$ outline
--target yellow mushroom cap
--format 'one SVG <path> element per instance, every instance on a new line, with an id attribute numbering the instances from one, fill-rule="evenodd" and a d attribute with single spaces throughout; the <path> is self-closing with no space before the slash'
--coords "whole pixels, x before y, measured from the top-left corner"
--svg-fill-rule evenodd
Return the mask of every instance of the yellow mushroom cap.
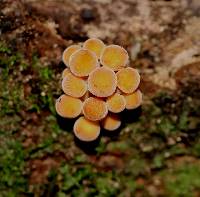
<path id="1" fill-rule="evenodd" d="M 123 95 L 118 94 L 120 93 L 116 93 L 114 94 L 107 99 L 106 101 L 108 108 L 109 111 L 114 113 L 118 113 L 123 111 L 125 109 L 126 105 L 126 101 Z"/>
<path id="2" fill-rule="evenodd" d="M 73 97 L 79 98 L 83 96 L 86 93 L 87 89 L 87 85 L 86 81 L 73 75 L 74 74 L 68 74 L 62 81 L 62 88 L 65 94 L 69 95 Z"/>
<path id="3" fill-rule="evenodd" d="M 79 45 L 72 45 L 70 46 L 64 50 L 62 57 L 62 60 L 66 66 L 69 66 L 69 60 L 71 56 L 73 53 L 81 48 Z"/>
<path id="4" fill-rule="evenodd" d="M 133 92 L 138 88 L 140 81 L 140 76 L 137 70 L 130 67 L 126 67 L 128 68 L 124 68 L 117 72 L 117 85 L 119 89 L 123 92 L 128 94 Z"/>
<path id="5" fill-rule="evenodd" d="M 100 61 L 102 65 L 110 68 L 116 71 L 120 69 L 125 66 L 128 62 L 128 54 L 126 50 L 120 46 L 116 45 L 110 45 L 106 47 L 105 47 L 101 54 Z"/>
<path id="6" fill-rule="evenodd" d="M 90 72 L 99 66 L 98 60 L 96 56 L 93 52 L 86 49 L 81 49 L 72 54 L 69 61 L 70 69 L 73 74 L 79 77 L 84 77 L 88 76 Z"/>
<path id="7" fill-rule="evenodd" d="M 91 93 L 87 90 L 85 94 L 81 97 L 81 100 L 84 101 L 91 96 Z"/>
<path id="8" fill-rule="evenodd" d="M 102 127 L 107 130 L 110 131 L 116 130 L 121 126 L 121 122 L 120 117 L 116 114 L 108 114 L 101 122 Z"/>
<path id="9" fill-rule="evenodd" d="M 130 109 L 128 110 L 134 109 L 140 106 L 142 102 L 142 94 L 140 90 L 138 90 L 130 94 L 124 95 L 126 102 L 126 109 Z"/>
<path id="10" fill-rule="evenodd" d="M 68 69 L 70 68 L 65 68 L 62 73 L 62 79 L 65 77 L 69 74 L 71 74 L 70 70 Z"/>
<path id="11" fill-rule="evenodd" d="M 79 117 L 81 118 L 77 119 L 74 125 L 74 128 L 73 128 L 75 136 L 80 140 L 83 141 L 93 141 L 98 138 L 98 137 L 100 133 L 100 127 L 98 122 L 94 122 L 89 120 L 84 117 Z"/>
<path id="12" fill-rule="evenodd" d="M 91 38 L 87 40 L 86 40 L 83 45 L 83 48 L 87 49 L 94 52 L 99 59 L 100 57 L 100 56 L 105 46 L 105 44 L 99 39 L 95 38 Z"/>
<path id="13" fill-rule="evenodd" d="M 117 86 L 117 78 L 115 73 L 111 69 L 104 67 L 99 67 L 101 68 L 96 68 L 95 70 L 91 72 L 88 78 L 88 90 L 94 95 L 98 97 L 106 97 L 110 96 L 114 93 Z"/>
<path id="14" fill-rule="evenodd" d="M 78 117 L 81 113 L 82 109 L 82 101 L 80 99 L 65 95 L 61 95 L 56 101 L 55 107 L 58 114 L 63 117 L 66 118 L 74 118 Z"/>
<path id="15" fill-rule="evenodd" d="M 86 99 L 83 104 L 83 113 L 86 118 L 92 121 L 97 121 L 103 119 L 107 115 L 108 111 L 107 107 L 106 102 L 98 98 L 92 97 L 90 97 Z"/>

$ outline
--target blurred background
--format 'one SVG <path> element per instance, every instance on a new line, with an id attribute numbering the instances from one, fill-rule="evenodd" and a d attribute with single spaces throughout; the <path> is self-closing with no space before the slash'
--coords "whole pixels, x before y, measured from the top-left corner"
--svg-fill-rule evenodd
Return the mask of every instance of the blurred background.
<path id="1" fill-rule="evenodd" d="M 58 197 L 73 196 L 84 197 L 89 196 L 108 197 L 112 196 L 129 197 L 155 197 L 159 196 L 182 197 L 200 197 L 200 0 L 195 0 L 57 0 L 0 0 L 0 7 L 0 197 Z M 96 146 L 80 145 L 75 142 L 70 123 L 60 124 L 54 108 L 55 101 L 62 93 L 60 84 L 61 74 L 65 67 L 61 60 L 62 52 L 67 46 L 85 41 L 91 37 L 97 37 L 101 39 L 107 44 L 118 44 L 122 46 L 128 51 L 130 58 L 130 66 L 138 69 L 142 78 L 140 87 L 144 96 L 144 101 L 139 113 L 126 114 L 126 119 L 120 132 L 109 135 L 103 135 L 99 142 Z"/>

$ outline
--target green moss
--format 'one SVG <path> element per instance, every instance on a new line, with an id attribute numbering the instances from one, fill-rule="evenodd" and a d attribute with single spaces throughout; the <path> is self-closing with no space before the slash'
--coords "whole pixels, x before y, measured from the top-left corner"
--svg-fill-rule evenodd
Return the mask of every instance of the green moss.
<path id="1" fill-rule="evenodd" d="M 9 136 L 2 135 L 0 134 L 1 139 L 0 146 L 0 162 L 0 186 L 1 194 L 4 196 L 20 196 L 21 191 L 22 193 L 26 191 L 27 189 L 27 180 L 26 180 L 24 175 L 25 161 L 25 154 L 22 148 L 22 146 L 20 142 L 11 138 L 9 138 Z"/>
<path id="2" fill-rule="evenodd" d="M 169 196 L 178 197 L 180 196 L 185 197 L 193 197 L 194 195 L 195 190 L 199 190 L 200 188 L 200 178 L 199 180 L 200 174 L 200 170 L 199 165 L 195 164 L 185 164 L 178 167 L 175 167 L 172 171 L 168 171 L 163 173 L 166 190 Z"/>

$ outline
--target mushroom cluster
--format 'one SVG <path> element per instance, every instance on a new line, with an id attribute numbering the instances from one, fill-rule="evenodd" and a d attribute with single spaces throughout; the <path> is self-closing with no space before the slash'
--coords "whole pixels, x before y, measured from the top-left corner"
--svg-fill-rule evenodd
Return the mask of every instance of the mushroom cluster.
<path id="1" fill-rule="evenodd" d="M 109 131 L 117 130 L 121 124 L 121 120 L 119 116 L 119 113 L 126 109 L 129 110 L 134 109 L 141 105 L 142 99 L 142 93 L 138 88 L 140 81 L 140 76 L 137 70 L 131 67 L 128 67 L 129 56 L 126 50 L 120 46 L 116 45 L 110 45 L 106 46 L 102 41 L 96 38 L 92 38 L 85 41 L 82 46 L 78 45 L 72 45 L 65 49 L 62 56 L 62 60 L 66 66 L 62 74 L 62 89 L 64 93 L 56 101 L 56 110 L 59 115 L 65 118 L 79 118 L 75 121 L 73 129 L 75 136 L 82 141 L 92 141 L 98 138 L 100 134 L 100 129 L 101 127 Z"/>

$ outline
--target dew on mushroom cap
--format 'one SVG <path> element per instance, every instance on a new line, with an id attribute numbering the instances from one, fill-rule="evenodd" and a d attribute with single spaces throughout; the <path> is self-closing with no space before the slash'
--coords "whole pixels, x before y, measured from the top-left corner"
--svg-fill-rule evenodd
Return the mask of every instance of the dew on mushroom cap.
<path id="1" fill-rule="evenodd" d="M 82 103 L 80 99 L 74 98 L 70 96 L 65 95 L 61 95 L 56 101 L 55 107 L 58 114 L 63 117 L 66 118 L 74 118 L 78 117 L 81 113 L 82 109 Z"/>
<path id="2" fill-rule="evenodd" d="M 130 109 L 128 110 L 134 109 L 140 106 L 142 102 L 142 94 L 140 90 L 138 90 L 130 94 L 124 95 L 126 102 L 126 109 Z"/>
<path id="3" fill-rule="evenodd" d="M 87 83 L 82 79 L 77 77 L 72 74 L 68 74 L 62 81 L 62 88 L 65 94 L 69 95 L 73 97 L 79 98 L 83 96 L 86 93 L 87 89 Z"/>
<path id="4" fill-rule="evenodd" d="M 65 68 L 62 73 L 62 79 L 65 77 L 69 74 L 71 74 L 70 70 L 68 69 L 70 68 Z"/>
<path id="5" fill-rule="evenodd" d="M 64 50 L 62 57 L 62 60 L 67 67 L 69 66 L 69 60 L 71 56 L 73 53 L 81 48 L 79 45 L 72 45 L 70 46 Z"/>
<path id="6" fill-rule="evenodd" d="M 101 55 L 100 60 L 100 61 L 102 65 L 110 68 L 116 71 L 125 66 L 128 62 L 128 54 L 126 50 L 120 46 L 116 45 L 110 45 L 106 47 L 105 47 Z"/>
<path id="7" fill-rule="evenodd" d="M 106 130 L 111 131 L 118 129 L 121 125 L 121 121 L 119 115 L 117 114 L 108 114 L 101 122 L 102 127 Z"/>
<path id="8" fill-rule="evenodd" d="M 129 67 L 128 68 L 124 68 L 117 72 L 117 85 L 119 89 L 123 92 L 129 94 L 127 93 L 131 93 L 135 91 L 138 87 L 140 82 L 140 76 L 137 70 Z"/>
<path id="9" fill-rule="evenodd" d="M 95 70 L 91 72 L 88 78 L 88 90 L 94 95 L 98 97 L 107 97 L 112 95 L 115 91 L 117 84 L 117 78 L 115 74 L 111 69 L 104 67 L 99 67 L 101 68 L 96 68 Z"/>
<path id="10" fill-rule="evenodd" d="M 116 93 L 114 94 L 108 98 L 107 98 L 106 102 L 108 107 L 108 109 L 110 112 L 117 113 L 121 112 L 125 109 L 126 103 L 124 96 L 119 94 L 120 93 Z"/>
<path id="11" fill-rule="evenodd" d="M 97 67 L 99 66 L 98 60 L 95 54 L 95 53 L 92 52 L 86 49 L 81 49 L 72 54 L 72 56 L 70 58 L 69 63 L 71 72 L 75 75 L 79 77 L 85 77 L 89 75 L 89 73 Z"/>
<path id="12" fill-rule="evenodd" d="M 93 97 L 89 97 L 91 98 L 86 99 L 83 104 L 83 113 L 86 118 L 92 121 L 97 121 L 102 119 L 107 115 L 108 111 L 107 107 L 106 102 L 105 102 L 102 100 L 98 98 Z"/>
<path id="13" fill-rule="evenodd" d="M 100 133 L 100 127 L 98 122 L 91 121 L 87 119 L 84 117 L 79 117 L 81 118 L 77 119 L 75 123 L 73 128 L 75 136 L 80 140 L 83 141 L 93 141 L 97 139 Z"/>
<path id="14" fill-rule="evenodd" d="M 99 59 L 100 57 L 100 56 L 105 46 L 105 44 L 99 39 L 95 38 L 91 38 L 87 40 L 86 40 L 83 45 L 83 48 L 87 49 L 94 52 Z"/>

